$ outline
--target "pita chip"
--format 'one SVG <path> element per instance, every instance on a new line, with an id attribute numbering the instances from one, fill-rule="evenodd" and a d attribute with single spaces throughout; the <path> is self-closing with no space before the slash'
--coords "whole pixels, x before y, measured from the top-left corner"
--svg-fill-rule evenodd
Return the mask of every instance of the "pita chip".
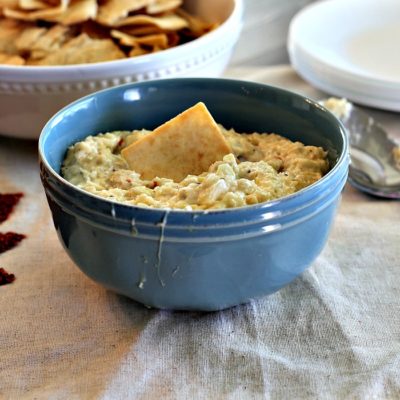
<path id="1" fill-rule="evenodd" d="M 130 12 L 136 11 L 140 9 L 145 7 L 154 0 L 107 0 L 104 4 L 100 5 L 99 10 L 97 17 L 98 22 L 105 25 L 112 26 L 120 19 L 127 17 Z"/>
<path id="2" fill-rule="evenodd" d="M 17 55 L 12 55 L 4 53 L 0 53 L 0 64 L 2 64 L 20 66 L 25 64 L 25 60 L 21 57 Z"/>
<path id="3" fill-rule="evenodd" d="M 8 8 L 4 8 L 3 12 L 6 17 L 18 20 L 29 21 L 46 20 L 50 21 L 61 14 L 67 9 L 69 1 L 67 0 L 61 0 L 58 6 L 49 8 L 30 11 L 22 10 L 24 11 Z"/>
<path id="4" fill-rule="evenodd" d="M 46 57 L 32 64 L 37 65 L 66 65 L 99 62 L 125 58 L 125 55 L 111 39 L 94 39 L 85 34 L 80 34 L 80 35 L 70 40 L 57 51 L 50 54 Z"/>
<path id="5" fill-rule="evenodd" d="M 168 36 L 163 33 L 157 34 L 138 37 L 130 35 L 120 31 L 116 30 L 111 30 L 111 36 L 119 40 L 120 44 L 127 46 L 136 47 L 143 45 L 148 46 L 152 48 L 156 48 L 165 49 L 168 47 Z"/>
<path id="6" fill-rule="evenodd" d="M 98 8 L 96 0 L 74 0 L 69 6 L 62 14 L 52 17 L 47 18 L 47 21 L 57 22 L 63 25 L 71 25 L 81 23 L 95 18 L 97 14 L 97 10 Z"/>
<path id="7" fill-rule="evenodd" d="M 147 13 L 152 14 L 158 14 L 174 10 L 182 5 L 182 0 L 154 0 L 156 1 L 150 3 L 146 8 Z"/>
<path id="8" fill-rule="evenodd" d="M 188 175 L 197 175 L 208 170 L 211 164 L 223 158 L 223 156 L 231 152 L 230 146 L 226 141 L 218 126 L 204 104 L 200 102 L 157 128 L 152 132 L 122 150 L 121 154 L 131 169 L 141 174 L 143 179 L 152 179 L 156 177 L 163 177 L 172 179 L 178 183 Z"/>
<path id="9" fill-rule="evenodd" d="M 148 25 L 152 25 L 157 27 L 163 30 L 170 31 L 174 31 L 182 29 L 188 27 L 188 22 L 183 18 L 177 15 L 173 14 L 168 14 L 158 17 L 153 17 L 148 15 L 142 14 L 137 15 L 129 16 L 120 20 L 115 23 L 114 27 L 129 26 L 133 26 L 137 25 L 139 26 Z"/>

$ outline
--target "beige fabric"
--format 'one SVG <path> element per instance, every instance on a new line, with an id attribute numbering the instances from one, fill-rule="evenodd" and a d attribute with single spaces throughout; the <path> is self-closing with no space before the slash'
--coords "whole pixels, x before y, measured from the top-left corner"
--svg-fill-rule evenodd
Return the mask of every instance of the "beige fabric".
<path id="1" fill-rule="evenodd" d="M 109 292 L 90 281 L 70 261 L 57 239 L 39 179 L 37 164 L 36 143 L 0 138 L 0 192 L 24 191 L 25 195 L 11 219 L 0 225 L 0 232 L 13 230 L 29 235 L 17 248 L 0 255 L 0 266 L 16 274 L 17 280 L 12 284 L 0 288 L 0 399 L 384 399 L 400 399 L 400 202 L 373 199 L 346 185 L 341 206 L 327 245 L 321 255 L 302 277 L 272 296 L 221 312 L 204 314 L 157 311 L 147 309 L 130 300 Z M 232 70 L 227 75 L 260 80 L 317 95 L 288 68 L 269 70 Z M 400 137 L 400 115 L 378 112 L 395 136 Z"/>

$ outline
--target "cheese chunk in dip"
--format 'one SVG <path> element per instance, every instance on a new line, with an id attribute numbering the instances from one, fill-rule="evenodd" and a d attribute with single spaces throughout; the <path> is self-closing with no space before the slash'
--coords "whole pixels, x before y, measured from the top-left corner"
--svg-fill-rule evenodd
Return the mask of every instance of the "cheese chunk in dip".
<path id="1" fill-rule="evenodd" d="M 68 150 L 62 168 L 62 174 L 64 178 L 81 189 L 102 197 L 122 203 L 138 206 L 173 209 L 194 210 L 223 209 L 256 204 L 280 198 L 294 193 L 320 179 L 330 169 L 326 151 L 320 147 L 307 146 L 299 142 L 295 142 L 276 134 L 259 133 L 243 134 L 220 127 L 221 131 L 232 149 L 223 159 L 212 164 L 208 170 L 198 175 L 189 175 L 179 182 L 166 178 L 159 177 L 149 180 L 142 179 L 138 173 L 130 169 L 121 154 L 121 150 L 149 133 L 145 130 L 127 131 L 119 131 L 89 136 L 84 140 L 73 145 Z"/>

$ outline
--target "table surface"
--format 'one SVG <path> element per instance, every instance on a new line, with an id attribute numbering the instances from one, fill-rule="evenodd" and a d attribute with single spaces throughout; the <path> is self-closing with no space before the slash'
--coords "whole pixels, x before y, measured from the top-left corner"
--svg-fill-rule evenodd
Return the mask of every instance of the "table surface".
<path id="1" fill-rule="evenodd" d="M 331 399 L 336 398 L 385 399 L 400 398 L 400 229 L 400 202 L 372 198 L 346 185 L 330 238 L 321 255 L 305 273 L 291 284 L 273 295 L 224 311 L 209 314 L 149 310 L 133 301 L 105 290 L 85 277 L 67 256 L 57 238 L 39 178 L 36 143 L 0 137 L 0 192 L 25 192 L 24 196 L 9 220 L 1 224 L 0 232 L 14 231 L 28 235 L 19 246 L 0 255 L 0 266 L 17 275 L 14 283 L 0 287 L 0 399 L 51 399 L 185 399 L 308 398 Z M 225 76 L 258 81 L 291 89 L 317 99 L 325 96 L 300 79 L 288 65 L 274 68 L 238 68 L 228 70 Z M 393 136 L 400 139 L 400 114 L 368 110 L 383 123 Z"/>

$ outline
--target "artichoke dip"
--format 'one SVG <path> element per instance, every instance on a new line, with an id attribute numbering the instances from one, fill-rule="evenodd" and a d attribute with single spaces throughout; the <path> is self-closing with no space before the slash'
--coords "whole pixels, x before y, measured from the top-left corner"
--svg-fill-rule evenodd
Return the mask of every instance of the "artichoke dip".
<path id="1" fill-rule="evenodd" d="M 295 142 L 276 134 L 259 133 L 243 134 L 218 126 L 231 151 L 220 160 L 213 162 L 206 171 L 198 174 L 190 174 L 178 181 L 160 176 L 145 180 L 141 174 L 130 168 L 120 151 L 152 133 L 146 130 L 119 131 L 89 136 L 84 140 L 73 145 L 68 150 L 62 168 L 62 174 L 64 178 L 81 189 L 105 198 L 126 204 L 149 207 L 173 209 L 194 210 L 222 209 L 251 205 L 279 198 L 293 193 L 317 181 L 328 171 L 329 167 L 326 151 L 320 147 L 307 146 L 299 142 Z"/>

